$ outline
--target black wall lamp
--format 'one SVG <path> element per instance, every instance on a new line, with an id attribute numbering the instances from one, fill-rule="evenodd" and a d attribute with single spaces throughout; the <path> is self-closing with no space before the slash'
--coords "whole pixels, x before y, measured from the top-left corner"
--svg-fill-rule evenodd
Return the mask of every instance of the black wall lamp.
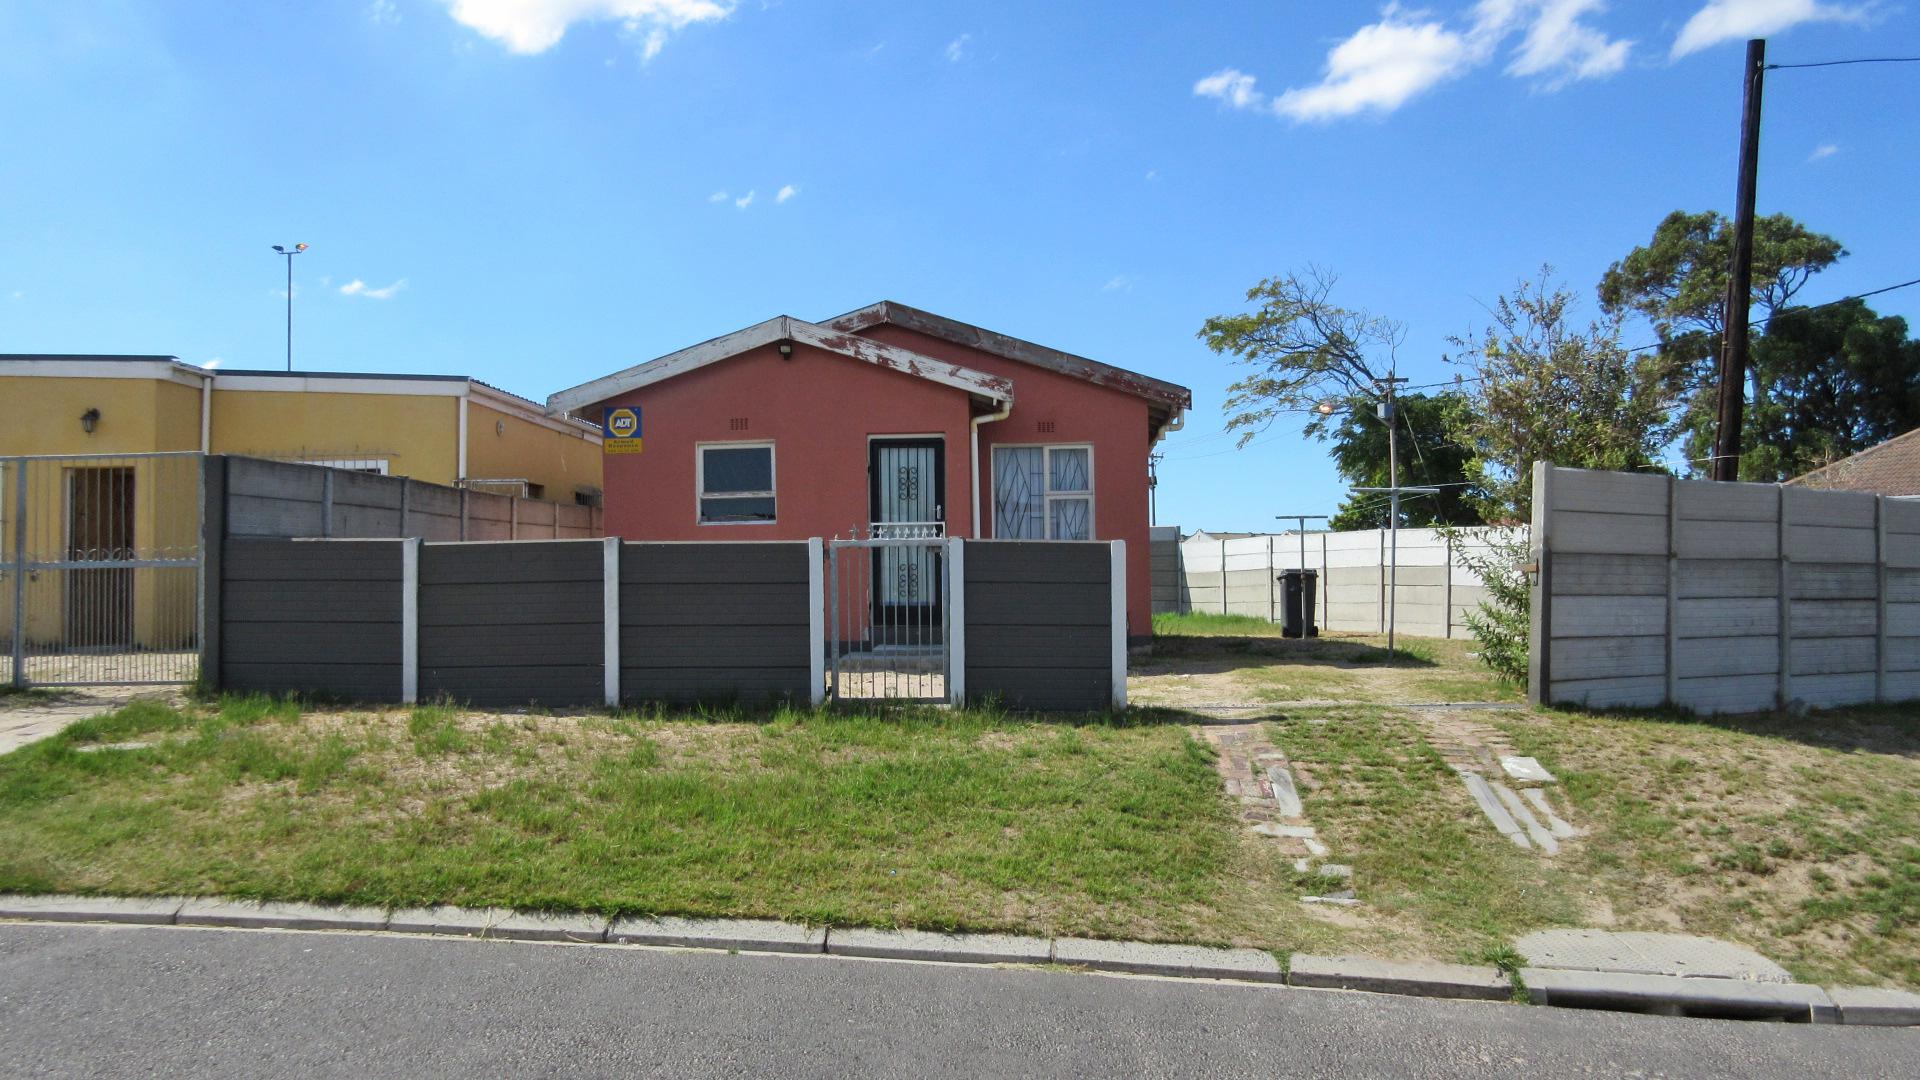
<path id="1" fill-rule="evenodd" d="M 84 432 L 88 434 L 93 433 L 98 422 L 101 417 L 101 411 L 97 408 L 89 408 L 79 417 Z"/>
<path id="2" fill-rule="evenodd" d="M 795 349 L 791 341 L 784 341 L 778 344 L 778 352 L 784 360 L 791 360 Z"/>

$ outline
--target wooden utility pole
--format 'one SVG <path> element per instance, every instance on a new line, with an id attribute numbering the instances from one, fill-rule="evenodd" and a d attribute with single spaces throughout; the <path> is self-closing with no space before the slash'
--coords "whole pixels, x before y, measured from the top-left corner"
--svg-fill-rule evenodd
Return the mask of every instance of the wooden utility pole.
<path id="1" fill-rule="evenodd" d="M 1744 393 L 1748 365 L 1753 245 L 1759 138 L 1765 59 L 1765 39 L 1751 39 L 1748 44 L 1743 76 L 1743 107 L 1733 248 L 1726 299 L 1722 353 L 1719 366 L 1718 424 L 1711 474 L 1715 480 L 1732 481 L 1738 480 L 1744 413 Z"/>

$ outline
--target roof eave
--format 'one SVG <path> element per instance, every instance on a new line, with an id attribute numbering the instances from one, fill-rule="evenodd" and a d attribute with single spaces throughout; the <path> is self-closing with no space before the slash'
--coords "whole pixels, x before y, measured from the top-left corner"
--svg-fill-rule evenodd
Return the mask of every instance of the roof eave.
<path id="1" fill-rule="evenodd" d="M 1165 404 L 1173 416 L 1191 406 L 1191 391 L 1185 387 L 1084 357 L 1014 337 L 889 300 L 882 300 L 831 319 L 821 325 L 854 333 L 882 324 L 892 324 L 1019 362 L 1026 363 Z"/>

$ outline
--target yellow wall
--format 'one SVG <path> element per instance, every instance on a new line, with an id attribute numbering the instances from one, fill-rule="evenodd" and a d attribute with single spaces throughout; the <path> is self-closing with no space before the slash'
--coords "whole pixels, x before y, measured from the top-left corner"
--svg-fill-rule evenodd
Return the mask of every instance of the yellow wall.
<path id="1" fill-rule="evenodd" d="M 478 479 L 523 479 L 542 486 L 544 499 L 564 504 L 574 502 L 575 491 L 583 487 L 602 487 L 602 456 L 600 444 L 568 432 L 560 432 L 469 399 L 468 477 Z"/>
<path id="2" fill-rule="evenodd" d="M 163 449 L 198 449 L 198 390 L 151 379 L 25 377 L 0 375 L 0 455 L 111 453 L 146 452 Z M 90 408 L 99 408 L 101 416 L 92 435 L 84 432 L 79 417 Z M 181 445 L 160 445 L 163 430 L 170 438 L 179 430 L 191 430 L 190 440 Z"/>
<path id="3" fill-rule="evenodd" d="M 390 474 L 450 486 L 457 478 L 458 398 L 446 396 L 223 390 L 216 378 L 212 412 L 212 452 L 288 460 L 386 458 Z"/>
<path id="4" fill-rule="evenodd" d="M 459 411 L 464 400 L 458 396 L 226 390 L 215 379 L 212 406 L 211 451 L 283 459 L 386 459 L 390 473 L 448 486 L 459 480 Z M 43 376 L 0 376 L 0 455 L 128 454 L 200 449 L 201 388 L 161 378 L 70 378 Z M 197 548 L 200 461 L 192 457 L 121 461 L 35 463 L 28 473 L 29 558 L 34 562 L 65 559 L 75 468 L 133 468 L 135 558 L 190 558 Z M 597 443 L 474 400 L 469 400 L 468 477 L 525 479 L 542 487 L 545 499 L 570 504 L 578 488 L 602 486 L 601 451 Z M 144 647 L 177 649 L 191 646 L 194 571 L 149 569 L 132 572 L 135 642 Z M 67 571 L 38 571 L 28 583 L 28 637 L 34 642 L 59 640 L 69 604 Z M 18 468 L 9 462 L 0 467 L 0 553 L 11 557 Z M 0 641 L 12 630 L 11 581 L 0 579 Z M 94 433 L 84 433 L 79 417 L 91 407 L 101 411 Z"/>

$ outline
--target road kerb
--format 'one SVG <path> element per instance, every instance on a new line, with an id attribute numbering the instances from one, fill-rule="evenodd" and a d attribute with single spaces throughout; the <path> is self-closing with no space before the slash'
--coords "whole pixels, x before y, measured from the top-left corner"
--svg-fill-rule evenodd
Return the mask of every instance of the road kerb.
<path id="1" fill-rule="evenodd" d="M 625 918 L 614 921 L 607 939 L 615 943 L 763 952 L 818 953 L 825 951 L 826 929 L 771 920 L 735 919 L 698 919 L 662 917 L 658 918 Z"/>
<path id="2" fill-rule="evenodd" d="M 1499 969 L 1442 963 L 1393 961 L 1355 956 L 1319 956 L 1295 953 L 1289 960 L 1287 983 L 1293 987 L 1354 990 L 1401 995 L 1483 1000 L 1506 1000 L 1512 996 L 1512 980 Z"/>
<path id="3" fill-rule="evenodd" d="M 383 909 L 375 908 L 300 903 L 262 902 L 195 898 L 187 900 L 179 910 L 176 920 L 179 925 L 200 926 L 310 930 L 384 930 L 387 925 L 387 914 Z"/>
<path id="4" fill-rule="evenodd" d="M 1920 1026 L 1920 995 L 1900 990 L 1868 987 L 1832 987 L 1827 992 L 1839 1012 L 1839 1023 L 1860 1026 Z"/>
<path id="5" fill-rule="evenodd" d="M 1193 978 L 1229 979 L 1276 983 L 1284 983 L 1284 974 L 1277 960 L 1268 952 L 1257 950 L 1068 938 L 1059 938 L 1054 941 L 1054 961 L 1059 964 L 1099 970 Z"/>
<path id="6" fill-rule="evenodd" d="M 8 894 L 0 896 L 0 918 L 72 922 L 102 922 L 155 925 L 172 925 L 186 900 L 180 897 L 127 898 L 68 895 L 30 895 Z"/>
<path id="7" fill-rule="evenodd" d="M 836 929 L 827 932 L 824 951 L 834 955 L 873 958 L 992 964 L 1007 963 L 1046 964 L 1051 958 L 1052 942 L 1047 938 L 992 934 L 944 933 L 914 930 L 886 930 L 859 928 Z"/>

